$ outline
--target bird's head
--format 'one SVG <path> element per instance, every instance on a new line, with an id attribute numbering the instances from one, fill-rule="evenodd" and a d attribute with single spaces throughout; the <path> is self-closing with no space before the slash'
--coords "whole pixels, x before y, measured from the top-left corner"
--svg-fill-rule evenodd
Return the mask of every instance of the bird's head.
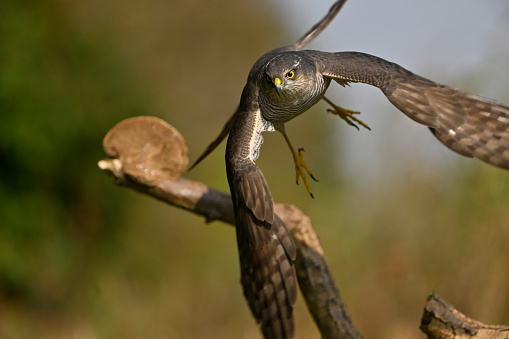
<path id="1" fill-rule="evenodd" d="M 265 71 L 261 80 L 261 88 L 266 96 L 275 100 L 291 99 L 296 97 L 307 91 L 310 84 L 313 84 L 316 72 L 314 63 L 297 53 L 288 52 L 279 54 L 269 61 L 265 67 Z"/>

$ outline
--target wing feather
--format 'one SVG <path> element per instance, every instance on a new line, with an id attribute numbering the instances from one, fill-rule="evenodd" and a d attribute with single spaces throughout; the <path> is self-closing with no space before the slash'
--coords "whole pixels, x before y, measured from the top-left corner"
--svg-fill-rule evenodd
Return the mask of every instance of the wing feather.
<path id="1" fill-rule="evenodd" d="M 434 135 L 446 146 L 456 152 L 469 157 L 474 157 L 496 166 L 509 169 L 509 108 L 493 100 L 474 95 L 458 89 L 439 84 L 419 76 L 407 70 L 396 64 L 368 54 L 353 52 L 328 53 L 315 51 L 307 51 L 317 59 L 319 71 L 323 76 L 331 78 L 342 84 L 350 82 L 363 82 L 380 88 L 392 104 L 412 119 L 429 127 Z"/>
<path id="2" fill-rule="evenodd" d="M 346 2 L 346 0 L 339 0 L 334 3 L 325 17 L 316 24 L 294 44 L 295 50 L 300 50 L 310 43 L 313 40 L 326 28 L 339 12 L 343 6 Z"/>
<path id="3" fill-rule="evenodd" d="M 253 161 L 253 155 L 259 150 L 249 148 L 260 147 L 261 143 L 250 141 L 258 140 L 259 134 L 265 129 L 259 110 L 248 110 L 237 114 L 228 138 L 226 156 L 227 171 L 234 208 L 237 239 L 241 271 L 241 282 L 246 299 L 253 314 L 260 326 L 265 338 L 277 339 L 294 338 L 294 323 L 292 314 L 297 294 L 297 281 L 293 262 L 296 256 L 295 244 L 291 235 L 282 221 L 274 212 L 274 203 L 269 187 L 263 174 Z"/>

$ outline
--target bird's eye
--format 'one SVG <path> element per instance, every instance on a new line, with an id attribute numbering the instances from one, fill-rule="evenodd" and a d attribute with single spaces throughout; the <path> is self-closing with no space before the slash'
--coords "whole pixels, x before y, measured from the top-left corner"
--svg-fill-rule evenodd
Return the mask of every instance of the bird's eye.
<path id="1" fill-rule="evenodd" d="M 268 82 L 272 82 L 272 79 L 267 73 L 266 78 Z"/>
<path id="2" fill-rule="evenodd" d="M 293 71 L 289 71 L 286 75 L 286 78 L 289 79 L 290 79 L 294 78 L 295 74 L 296 73 L 292 70 Z"/>

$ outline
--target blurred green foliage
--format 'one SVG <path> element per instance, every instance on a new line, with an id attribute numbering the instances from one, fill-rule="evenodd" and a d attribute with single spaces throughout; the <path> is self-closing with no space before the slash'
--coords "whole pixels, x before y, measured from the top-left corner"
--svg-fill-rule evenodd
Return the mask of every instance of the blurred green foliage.
<path id="1" fill-rule="evenodd" d="M 7 298 L 20 298 L 35 304 L 57 303 L 80 286 L 87 273 L 87 265 L 99 256 L 107 256 L 108 243 L 124 218 L 120 212 L 125 201 L 123 195 L 96 170 L 95 163 L 102 157 L 101 140 L 107 129 L 123 117 L 146 114 L 148 105 L 130 85 L 134 81 L 122 65 L 121 59 L 108 49 L 107 41 L 98 36 L 86 36 L 69 22 L 69 18 L 56 2 L 20 1 L 4 1 L 0 6 L 3 14 L 0 23 L 0 212 L 0 294 Z"/>
<path id="2" fill-rule="evenodd" d="M 217 323 L 224 327 L 223 336 L 229 337 L 244 326 L 254 333 L 258 331 L 245 306 L 238 281 L 238 266 L 232 227 L 203 228 L 203 220 L 115 186 L 96 166 L 103 155 L 101 142 L 108 129 L 122 119 L 137 115 L 157 115 L 156 110 L 186 134 L 203 135 L 195 142 L 202 148 L 235 107 L 239 94 L 229 88 L 212 88 L 197 99 L 192 91 L 203 91 L 210 76 L 234 83 L 240 70 L 245 71 L 257 49 L 266 50 L 272 44 L 269 40 L 255 41 L 235 57 L 229 51 L 237 39 L 224 37 L 245 20 L 245 6 L 217 2 L 212 10 L 225 22 L 212 30 L 202 31 L 211 12 L 196 8 L 196 3 L 117 2 L 9 1 L 0 4 L 0 164 L 0 338 L 110 337 L 129 338 L 148 337 L 161 331 L 170 337 L 205 337 L 212 331 L 218 334 Z M 226 182 L 223 168 L 215 166 L 213 176 L 206 167 L 193 172 L 195 176 L 206 173 L 210 182 Z M 186 34 L 174 33 L 197 30 L 208 39 L 190 45 Z M 211 126 L 210 135 L 205 135 L 190 113 L 201 110 L 201 123 Z M 145 25 L 153 19 L 149 15 L 160 17 L 159 32 L 144 32 Z M 216 117 L 206 110 L 218 97 L 223 99 Z M 227 60 L 228 73 L 214 68 L 219 60 Z M 199 304 L 208 297 L 207 304 L 221 305 L 222 311 Z M 207 43 L 224 46 L 220 54 Z M 195 316 L 204 319 L 198 328 L 192 320 Z M 243 322 L 230 317 L 229 312 L 237 313 Z M 201 24 L 188 20 L 193 15 Z M 200 227 L 186 228 L 192 222 Z M 240 14 L 230 18 L 232 11 Z M 188 67 L 193 63 L 201 67 Z"/>
<path id="3" fill-rule="evenodd" d="M 6 0 L 0 4 L 0 138 L 0 338 L 160 338 L 256 338 L 260 336 L 241 294 L 234 230 L 219 223 L 204 226 L 202 219 L 112 184 L 95 166 L 103 156 L 100 143 L 107 130 L 120 120 L 134 115 L 159 115 L 180 130 L 189 145 L 192 161 L 216 134 L 236 107 L 249 68 L 260 54 L 285 42 L 275 19 L 256 2 L 215 1 L 213 6 L 204 6 L 201 1 L 139 2 L 127 0 L 72 2 L 52 0 L 43 2 Z M 453 154 L 457 162 L 438 170 L 416 159 L 404 159 L 408 169 L 391 181 L 384 172 L 374 186 L 359 185 L 360 180 L 338 174 L 331 162 L 333 151 L 331 117 L 316 119 L 325 106 L 321 106 L 291 123 L 288 130 L 297 145 L 307 146 L 306 159 L 322 181 L 312 186 L 316 199 L 309 199 L 302 186 L 294 186 L 292 159 L 280 135 L 268 133 L 259 162 L 277 201 L 294 203 L 311 217 L 320 236 L 336 282 L 361 333 L 370 338 L 418 338 L 418 325 L 426 295 L 434 290 L 470 316 L 489 323 L 507 323 L 509 311 L 509 220 L 509 173 Z M 187 175 L 216 188 L 227 190 L 222 147 Z M 297 332 L 300 338 L 319 337 L 301 297 L 296 306 Z M 477 85 L 490 75 L 473 76 Z M 224 86 L 209 86 L 219 78 Z"/>

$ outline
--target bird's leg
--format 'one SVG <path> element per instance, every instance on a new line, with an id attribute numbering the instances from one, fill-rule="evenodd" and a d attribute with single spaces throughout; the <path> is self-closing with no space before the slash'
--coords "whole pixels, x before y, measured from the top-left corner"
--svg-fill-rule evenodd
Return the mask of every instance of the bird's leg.
<path id="1" fill-rule="evenodd" d="M 327 109 L 327 111 L 335 115 L 337 115 L 342 119 L 346 121 L 349 125 L 353 126 L 359 130 L 359 127 L 354 123 L 357 123 L 362 126 L 369 130 L 371 130 L 369 126 L 359 119 L 354 116 L 354 114 L 360 114 L 360 112 L 358 111 L 349 110 L 336 105 L 331 101 L 324 96 L 323 99 L 334 109 Z"/>
<path id="2" fill-rule="evenodd" d="M 304 156 L 304 148 L 299 148 L 297 152 L 296 152 L 291 143 L 284 129 L 281 131 L 292 153 L 294 161 L 296 174 L 296 182 L 298 185 L 300 177 L 302 177 L 302 180 L 308 192 L 312 198 L 314 198 L 307 180 L 305 172 L 307 172 L 314 181 L 318 181 L 314 176 L 311 170 L 307 165 L 303 158 Z"/>

